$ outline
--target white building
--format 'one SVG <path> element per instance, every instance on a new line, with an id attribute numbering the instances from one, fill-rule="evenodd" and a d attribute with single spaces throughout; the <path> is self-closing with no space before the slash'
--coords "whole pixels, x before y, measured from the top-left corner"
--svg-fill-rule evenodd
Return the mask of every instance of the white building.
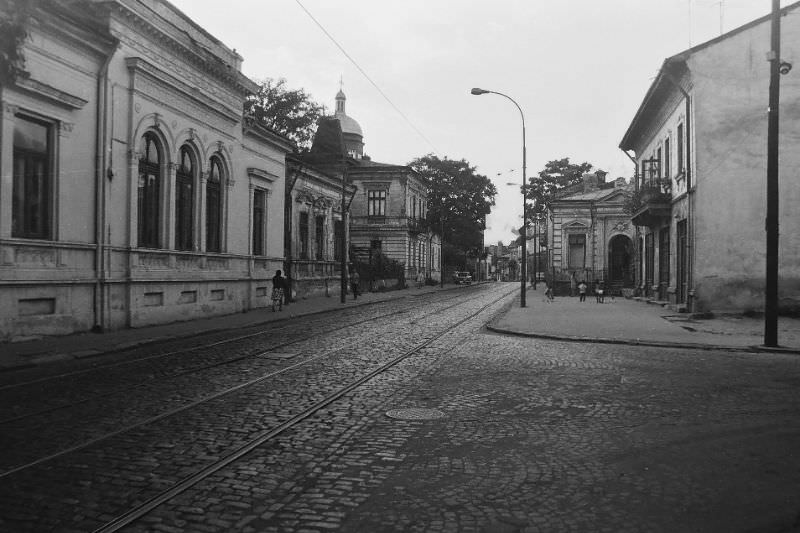
<path id="1" fill-rule="evenodd" d="M 241 58 L 164 0 L 119 0 L 94 3 L 90 12 L 69 1 L 48 2 L 32 10 L 24 49 L 26 76 L 2 88 L 3 113 L 0 124 L 0 338 L 122 328 L 235 312 L 267 304 L 268 280 L 282 266 L 285 156 L 293 148 L 288 141 L 259 126 L 243 123 L 243 98 L 257 87 L 240 72 Z"/>
<path id="2" fill-rule="evenodd" d="M 667 299 L 672 305 L 692 311 L 744 311 L 764 308 L 767 132 L 767 114 L 769 79 L 770 24 L 768 15 L 665 60 L 620 143 L 620 149 L 633 152 L 637 168 L 636 197 L 640 205 L 632 218 L 639 230 L 637 279 L 643 293 Z M 797 179 L 800 162 L 800 84 L 797 80 L 800 70 L 796 68 L 781 78 L 780 137 L 780 207 L 779 298 L 783 310 L 800 309 L 800 218 L 796 215 L 800 200 L 800 183 Z M 800 1 L 782 9 L 781 25 L 782 57 L 791 62 L 800 59 Z"/>

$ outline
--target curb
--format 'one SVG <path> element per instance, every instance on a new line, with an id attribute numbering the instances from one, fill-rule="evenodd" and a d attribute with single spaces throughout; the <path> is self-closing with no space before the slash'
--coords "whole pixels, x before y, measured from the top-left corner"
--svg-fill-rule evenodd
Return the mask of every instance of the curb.
<path id="1" fill-rule="evenodd" d="M 781 347 L 776 348 L 761 346 L 729 346 L 694 343 L 683 343 L 663 341 L 651 341 L 640 339 L 620 339 L 596 337 L 588 337 L 565 335 L 544 334 L 511 330 L 487 324 L 487 329 L 500 334 L 569 342 L 595 343 L 670 348 L 674 348 L 715 351 L 729 351 L 749 353 L 757 352 L 762 353 L 776 353 L 800 355 L 800 349 Z"/>
<path id="2" fill-rule="evenodd" d="M 55 353 L 51 352 L 42 352 L 25 356 L 17 356 L 25 360 L 5 364 L 0 361 L 0 373 L 33 368 L 60 361 L 92 358 L 121 352 L 125 350 L 162 342 L 178 340 L 196 336 L 198 332 L 194 331 L 173 335 L 160 335 L 149 338 L 145 338 L 134 341 L 126 341 L 111 345 L 106 349 L 90 349 L 82 348 L 76 351 Z M 333 306 L 326 309 L 319 309 L 300 312 L 293 314 L 287 309 L 287 314 L 268 319 L 259 319 L 249 322 L 232 326 L 206 329 L 202 330 L 202 334 L 211 334 L 229 330 L 236 330 L 290 320 L 296 318 L 340 311 L 346 307 Z M 354 302 L 347 307 L 359 307 L 377 304 L 392 300 L 400 300 L 418 296 L 430 292 L 440 292 L 462 288 L 459 286 L 438 288 L 434 290 L 392 297 L 391 296 L 370 301 Z"/>

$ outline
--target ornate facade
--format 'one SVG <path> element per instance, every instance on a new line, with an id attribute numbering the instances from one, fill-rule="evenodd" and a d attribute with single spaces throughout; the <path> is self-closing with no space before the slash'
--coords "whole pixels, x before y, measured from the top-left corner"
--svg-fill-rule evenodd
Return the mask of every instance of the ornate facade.
<path id="1" fill-rule="evenodd" d="M 351 183 L 343 185 L 341 172 L 324 172 L 311 166 L 298 157 L 288 156 L 287 161 L 285 243 L 286 270 L 297 298 L 323 294 L 328 296 L 339 293 L 340 289 L 342 259 L 348 261 L 347 251 L 342 242 L 343 232 L 346 240 L 349 226 L 348 210 L 356 189 Z M 344 217 L 342 205 L 344 195 Z"/>
<path id="2" fill-rule="evenodd" d="M 120 0 L 108 2 L 52 2 L 32 11 L 24 51 L 26 76 L 3 88 L 0 158 L 0 338 L 132 327 L 234 312 L 266 305 L 269 278 L 282 266 L 285 157 L 292 149 L 290 142 L 259 126 L 242 121 L 243 98 L 257 86 L 240 73 L 242 58 L 204 31 L 165 0 Z"/>
<path id="3" fill-rule="evenodd" d="M 619 291 L 624 288 L 632 288 L 634 284 L 634 244 L 635 230 L 630 221 L 630 216 L 626 209 L 626 204 L 630 194 L 628 185 L 622 177 L 613 183 L 604 183 L 605 172 L 597 172 L 583 175 L 583 183 L 563 192 L 548 205 L 548 214 L 549 274 L 565 284 L 585 281 L 590 284 L 597 281 L 603 282 L 612 290 Z"/>

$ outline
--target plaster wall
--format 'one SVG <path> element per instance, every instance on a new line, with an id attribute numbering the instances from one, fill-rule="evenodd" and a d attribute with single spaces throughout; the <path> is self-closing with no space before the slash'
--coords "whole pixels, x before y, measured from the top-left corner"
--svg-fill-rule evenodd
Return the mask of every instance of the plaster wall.
<path id="1" fill-rule="evenodd" d="M 695 239 L 696 253 L 694 282 L 697 300 L 703 308 L 722 312 L 763 308 L 765 263 L 766 165 L 769 64 L 766 58 L 770 40 L 769 23 L 765 22 L 724 40 L 693 55 L 689 65 L 694 79 L 697 154 L 696 158 Z M 800 168 L 800 84 L 796 83 L 798 71 L 794 70 L 781 78 L 780 139 L 780 214 L 779 291 L 782 308 L 800 307 L 800 219 L 797 215 L 797 207 L 800 203 L 800 182 L 796 179 Z M 796 12 L 782 18 L 782 58 L 796 62 L 800 57 L 800 20 Z"/>

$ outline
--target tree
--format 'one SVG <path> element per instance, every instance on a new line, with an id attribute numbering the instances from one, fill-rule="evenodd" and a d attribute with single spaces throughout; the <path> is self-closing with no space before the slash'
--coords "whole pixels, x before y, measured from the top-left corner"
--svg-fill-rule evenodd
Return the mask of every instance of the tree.
<path id="1" fill-rule="evenodd" d="M 258 93 L 247 98 L 244 105 L 245 116 L 252 116 L 255 120 L 279 134 L 283 135 L 295 142 L 300 150 L 308 150 L 312 142 L 317 122 L 322 115 L 322 106 L 312 100 L 308 94 L 302 89 L 289 89 L 286 85 L 286 80 L 282 78 L 276 81 L 269 78 L 260 83 Z"/>
<path id="2" fill-rule="evenodd" d="M 27 37 L 26 25 L 32 10 L 36 3 L 25 0 L 0 0 L 0 86 L 6 86 L 12 84 L 16 79 L 26 76 L 24 69 L 24 58 L 22 47 Z"/>
<path id="3" fill-rule="evenodd" d="M 487 177 L 476 172 L 476 168 L 463 159 L 458 161 L 429 154 L 408 163 L 421 177 L 428 189 L 428 206 L 427 221 L 436 232 L 443 230 L 445 243 L 456 247 L 466 254 L 476 255 L 482 252 L 482 233 L 485 228 L 485 218 L 495 204 L 496 188 Z"/>
<path id="4" fill-rule="evenodd" d="M 557 160 L 553 160 L 546 163 L 544 169 L 535 177 L 530 177 L 524 191 L 525 197 L 529 201 L 527 211 L 529 221 L 536 214 L 544 212 L 546 207 L 559 191 L 582 182 L 582 174 L 590 171 L 594 165 L 587 162 L 573 165 L 567 157 Z"/>

